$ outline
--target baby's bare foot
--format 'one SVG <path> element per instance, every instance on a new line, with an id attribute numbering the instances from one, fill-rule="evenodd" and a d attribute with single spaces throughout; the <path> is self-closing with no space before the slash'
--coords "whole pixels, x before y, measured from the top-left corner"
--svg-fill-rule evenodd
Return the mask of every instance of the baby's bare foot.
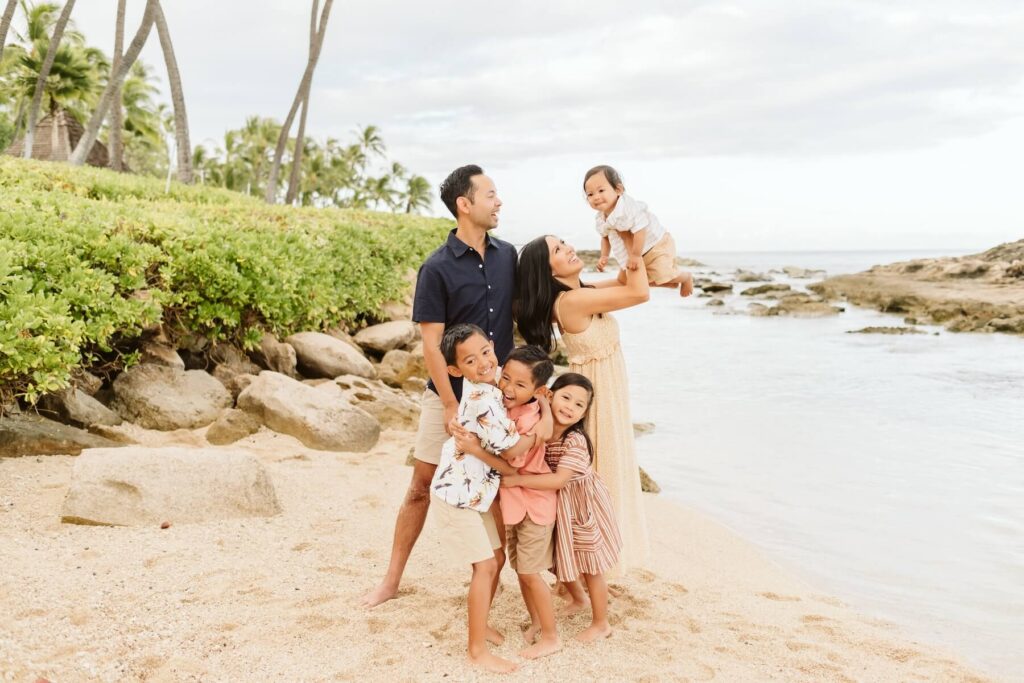
<path id="1" fill-rule="evenodd" d="M 540 626 L 536 624 L 530 624 L 523 632 L 524 641 L 529 645 L 534 643 L 541 630 Z"/>
<path id="2" fill-rule="evenodd" d="M 493 673 L 505 674 L 513 672 L 517 669 L 517 665 L 510 661 L 497 656 L 486 650 L 477 656 L 469 655 L 467 657 L 468 663 L 471 665 Z"/>
<path id="3" fill-rule="evenodd" d="M 562 646 L 561 639 L 556 636 L 552 637 L 541 637 L 539 641 L 523 650 L 518 654 L 522 657 L 528 659 L 537 659 L 552 654 L 561 650 Z"/>
<path id="4" fill-rule="evenodd" d="M 504 635 L 489 625 L 486 628 L 486 641 L 496 646 L 500 646 L 504 642 L 505 638 Z"/>
<path id="5" fill-rule="evenodd" d="M 610 637 L 612 633 L 611 625 L 606 624 L 593 624 L 589 627 L 575 636 L 576 640 L 581 642 L 588 643 Z"/>

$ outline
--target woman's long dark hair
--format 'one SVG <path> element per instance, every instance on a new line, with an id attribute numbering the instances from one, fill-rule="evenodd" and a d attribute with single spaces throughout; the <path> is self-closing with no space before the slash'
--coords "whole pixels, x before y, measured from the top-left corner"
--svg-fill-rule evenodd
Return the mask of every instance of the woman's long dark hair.
<path id="1" fill-rule="evenodd" d="M 550 262 L 549 248 L 546 240 L 548 236 L 544 235 L 533 240 L 523 247 L 519 255 L 513 311 L 520 333 L 528 344 L 534 344 L 551 353 L 555 345 L 554 327 L 552 323 L 554 305 L 559 293 L 571 289 L 553 277 Z"/>
<path id="2" fill-rule="evenodd" d="M 594 391 L 592 382 L 586 376 L 576 373 L 569 372 L 561 375 L 554 381 L 550 389 L 552 394 L 562 388 L 569 386 L 577 386 L 588 392 L 588 400 L 586 408 L 580 420 L 567 428 L 561 437 L 563 441 L 571 432 L 577 432 L 584 437 L 591 463 L 594 459 L 594 451 L 591 439 L 585 429 L 585 421 L 594 400 Z"/>

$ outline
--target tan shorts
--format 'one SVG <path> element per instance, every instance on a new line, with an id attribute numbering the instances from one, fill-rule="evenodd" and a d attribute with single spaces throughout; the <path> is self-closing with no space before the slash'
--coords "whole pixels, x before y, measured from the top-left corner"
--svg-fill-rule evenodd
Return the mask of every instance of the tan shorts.
<path id="1" fill-rule="evenodd" d="M 506 529 L 509 563 L 518 574 L 536 574 L 553 567 L 553 539 L 554 523 L 543 525 L 534 523 L 527 515 L 522 521 L 515 525 L 507 525 Z"/>
<path id="2" fill-rule="evenodd" d="M 679 269 L 676 263 L 676 250 L 674 239 L 667 231 L 660 240 L 643 255 L 643 259 L 646 269 L 649 283 L 657 285 L 664 284 L 672 280 L 677 276 Z"/>
<path id="3" fill-rule="evenodd" d="M 444 406 L 437 394 L 427 388 L 422 395 L 420 404 L 421 410 L 414 446 L 414 458 L 427 463 L 435 465 L 439 464 L 443 445 L 449 436 L 445 428 L 444 417 Z"/>
<path id="4" fill-rule="evenodd" d="M 454 507 L 435 495 L 431 493 L 430 513 L 438 530 L 444 553 L 460 564 L 469 565 L 493 558 L 495 549 L 502 548 L 493 516 L 490 510 L 482 513 L 474 509 Z"/>

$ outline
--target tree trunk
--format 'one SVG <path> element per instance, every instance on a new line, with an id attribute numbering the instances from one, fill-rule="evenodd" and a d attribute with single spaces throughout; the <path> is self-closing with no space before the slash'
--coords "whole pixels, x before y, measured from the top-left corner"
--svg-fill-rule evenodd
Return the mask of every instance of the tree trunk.
<path id="1" fill-rule="evenodd" d="M 123 170 L 123 111 L 122 90 L 119 83 L 113 94 L 113 101 L 110 119 L 109 152 L 109 165 L 112 170 L 119 171 Z M 111 70 L 112 75 L 118 70 L 123 51 L 123 46 L 126 0 L 118 0 L 115 28 L 115 42 Z"/>
<path id="2" fill-rule="evenodd" d="M 0 20 L 0 61 L 2 59 L 6 38 L 17 4 L 17 0 L 8 0 L 1 19 Z"/>
<path id="3" fill-rule="evenodd" d="M 180 182 L 188 184 L 192 182 L 192 164 L 187 115 L 180 74 L 176 60 L 170 35 L 161 5 L 157 0 L 155 12 L 155 22 L 165 61 L 170 89 L 174 113 L 177 160 L 177 174 Z"/>
<path id="4" fill-rule="evenodd" d="M 111 74 L 110 78 L 82 135 L 69 161 L 73 165 L 79 166 L 84 163 L 98 136 L 99 130 L 106 115 L 113 99 L 113 90 L 123 82 L 145 43 L 155 18 L 156 0 L 147 0 L 142 22 L 126 53 L 122 57 L 117 71 Z"/>
<path id="5" fill-rule="evenodd" d="M 296 137 L 288 188 L 285 201 L 286 205 L 291 205 L 299 192 L 301 179 L 301 168 L 304 136 L 308 110 L 310 89 L 308 87 L 303 97 L 298 129 Z M 314 0 L 310 20 L 309 44 L 311 49 L 316 41 L 317 33 L 317 10 L 318 0 Z"/>
<path id="6" fill-rule="evenodd" d="M 32 154 L 35 130 L 45 88 L 45 84 L 55 59 L 57 49 L 60 43 L 76 0 L 67 0 L 63 9 L 55 25 L 44 60 L 37 78 L 33 99 L 28 114 L 27 132 L 24 141 L 23 157 L 27 159 L 32 158 Z"/>
<path id="7" fill-rule="evenodd" d="M 269 203 L 274 203 L 276 198 L 277 181 L 290 129 L 299 106 L 310 89 L 313 75 L 325 34 L 327 21 L 333 0 L 325 0 L 316 36 L 315 46 L 311 41 L 306 69 L 287 117 L 281 129 L 269 175 L 265 196 L 265 200 Z M 314 0 L 314 13 L 318 1 Z"/>

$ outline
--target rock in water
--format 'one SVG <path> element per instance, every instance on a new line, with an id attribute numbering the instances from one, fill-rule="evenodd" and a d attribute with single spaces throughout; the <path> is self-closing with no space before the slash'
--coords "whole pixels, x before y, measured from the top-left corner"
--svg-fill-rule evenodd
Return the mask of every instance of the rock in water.
<path id="1" fill-rule="evenodd" d="M 373 379 L 377 375 L 370 361 L 356 349 L 344 342 L 330 335 L 316 332 L 304 332 L 290 336 L 285 341 L 295 349 L 299 366 L 307 376 L 329 378 L 350 374 Z"/>
<path id="2" fill-rule="evenodd" d="M 275 515 L 281 510 L 274 488 L 263 466 L 248 453 L 221 449 L 123 447 L 85 450 L 76 461 L 72 473 L 72 479 L 61 509 L 62 522 L 70 523 L 126 526 L 155 525 L 168 521 L 176 524 L 242 517 Z"/>
<path id="3" fill-rule="evenodd" d="M 214 421 L 223 409 L 231 406 L 232 398 L 227 389 L 217 380 L 207 373 L 197 370 L 186 371 L 158 365 L 143 364 L 134 367 L 121 374 L 113 383 L 115 398 L 111 406 L 122 418 L 146 428 L 168 431 L 181 428 L 192 429 L 207 425 Z"/>
<path id="4" fill-rule="evenodd" d="M 365 350 L 380 354 L 384 354 L 394 349 L 402 348 L 415 339 L 418 329 L 415 323 L 407 320 L 396 320 L 369 327 L 359 331 L 354 337 L 354 341 Z"/>
<path id="5" fill-rule="evenodd" d="M 78 455 L 83 449 L 116 446 L 114 441 L 50 420 L 28 415 L 14 415 L 0 418 L 0 457 L 17 457 L 21 456 L 61 454 Z"/>
<path id="6" fill-rule="evenodd" d="M 278 373 L 264 371 L 238 396 L 238 407 L 254 416 L 272 430 L 293 436 L 308 447 L 321 450 L 366 452 L 376 444 L 380 433 L 380 424 L 373 416 L 349 403 L 340 387 L 333 383 L 312 387 Z"/>
<path id="7" fill-rule="evenodd" d="M 639 468 L 639 472 L 641 481 L 641 488 L 643 492 L 660 493 L 660 487 L 646 472 L 643 468 Z"/>

